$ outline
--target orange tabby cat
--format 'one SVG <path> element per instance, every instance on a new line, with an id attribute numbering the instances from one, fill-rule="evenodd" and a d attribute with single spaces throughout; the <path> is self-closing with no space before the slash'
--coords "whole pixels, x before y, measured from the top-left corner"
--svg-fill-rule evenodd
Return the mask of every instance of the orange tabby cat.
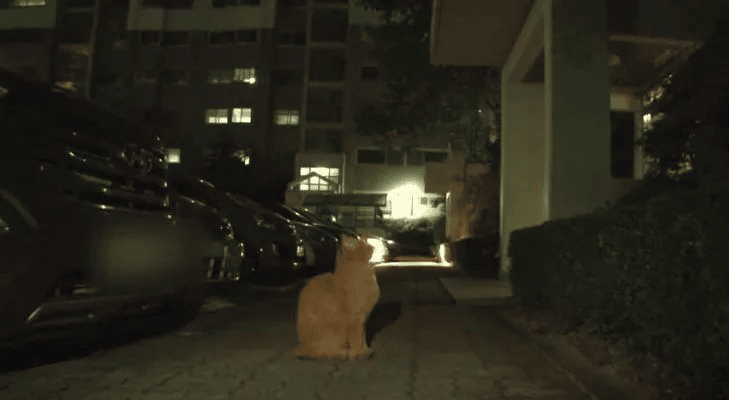
<path id="1" fill-rule="evenodd" d="M 340 242 L 340 252 L 337 256 L 335 271 L 319 275 L 310 280 L 300 293 L 297 314 L 297 323 L 298 345 L 294 355 L 301 358 L 323 358 L 347 360 L 360 360 L 369 358 L 372 354 L 365 341 L 365 322 L 379 299 L 380 293 L 373 265 L 370 261 L 374 248 L 366 242 L 368 236 L 361 239 L 343 236 Z"/>

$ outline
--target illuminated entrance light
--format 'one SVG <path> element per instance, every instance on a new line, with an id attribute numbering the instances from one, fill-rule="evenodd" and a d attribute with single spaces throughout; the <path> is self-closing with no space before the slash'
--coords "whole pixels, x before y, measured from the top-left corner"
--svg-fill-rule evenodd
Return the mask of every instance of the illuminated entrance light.
<path id="1" fill-rule="evenodd" d="M 390 191 L 387 195 L 387 200 L 391 208 L 391 218 L 395 219 L 402 218 L 417 218 L 423 215 L 427 209 L 427 205 L 421 204 L 420 199 L 424 194 L 420 188 L 413 184 L 407 184 Z"/>

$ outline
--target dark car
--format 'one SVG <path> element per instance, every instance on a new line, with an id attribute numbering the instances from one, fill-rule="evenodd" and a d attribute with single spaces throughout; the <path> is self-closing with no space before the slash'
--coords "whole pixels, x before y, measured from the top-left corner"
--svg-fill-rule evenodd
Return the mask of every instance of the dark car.
<path id="1" fill-rule="evenodd" d="M 306 264 L 304 242 L 294 225 L 279 215 L 258 203 L 246 197 L 226 192 L 206 181 L 198 178 L 193 180 L 187 180 L 184 184 L 186 193 L 215 208 L 230 221 L 236 240 L 245 244 L 245 256 L 243 260 L 251 279 L 261 281 L 287 281 L 295 277 L 299 269 Z"/>
<path id="2" fill-rule="evenodd" d="M 250 246 L 236 236 L 230 220 L 215 206 L 210 203 L 214 202 L 205 193 L 207 188 L 213 188 L 211 184 L 199 179 L 192 179 L 172 178 L 171 183 L 178 215 L 182 218 L 188 219 L 192 218 L 200 222 L 204 228 L 207 236 L 205 237 L 206 261 L 208 265 L 208 281 L 241 281 L 250 276 L 253 266 L 253 260 L 246 250 L 250 251 Z"/>
<path id="3" fill-rule="evenodd" d="M 304 234 L 298 226 L 285 218 L 260 204 L 244 196 L 230 194 L 226 194 L 224 202 L 226 208 L 222 208 L 229 216 L 237 232 L 236 222 L 244 229 L 242 235 L 247 235 L 253 246 L 258 245 L 258 259 L 253 274 L 253 278 L 265 281 L 282 281 L 286 282 L 296 278 L 300 274 L 300 270 L 306 265 L 306 247 Z"/>
<path id="4" fill-rule="evenodd" d="M 314 220 L 292 208 L 282 204 L 271 204 L 270 208 L 295 225 L 303 238 L 305 245 L 305 251 L 307 258 L 307 264 L 306 271 L 302 274 L 309 275 L 324 272 L 332 272 L 334 269 L 340 234 L 339 234 L 318 221 Z"/>
<path id="5" fill-rule="evenodd" d="M 202 262 L 202 249 L 197 245 L 201 227 L 175 218 L 170 205 L 165 149 L 158 138 L 84 100 L 72 98 L 53 86 L 25 81 L 4 70 L 0 71 L 0 180 L 0 344 L 29 339 L 31 333 L 49 333 L 48 329 L 100 322 L 124 315 L 147 313 L 166 308 L 187 312 L 195 312 L 202 303 L 206 269 Z"/>

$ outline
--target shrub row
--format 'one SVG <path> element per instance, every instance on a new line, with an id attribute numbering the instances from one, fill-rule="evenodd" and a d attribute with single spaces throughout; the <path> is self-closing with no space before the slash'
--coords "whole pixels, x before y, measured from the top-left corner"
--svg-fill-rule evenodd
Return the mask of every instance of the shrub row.
<path id="1" fill-rule="evenodd" d="M 658 195 L 643 202 L 601 208 L 591 214 L 569 219 L 551 221 L 539 226 L 521 229 L 512 233 L 509 248 L 512 264 L 510 276 L 516 295 L 527 303 L 556 311 L 573 322 L 614 343 L 620 341 L 633 353 L 655 357 L 673 366 L 685 379 L 688 384 L 704 395 L 729 394 L 727 386 L 729 366 L 729 252 L 729 210 L 696 190 L 677 190 L 670 194 Z"/>

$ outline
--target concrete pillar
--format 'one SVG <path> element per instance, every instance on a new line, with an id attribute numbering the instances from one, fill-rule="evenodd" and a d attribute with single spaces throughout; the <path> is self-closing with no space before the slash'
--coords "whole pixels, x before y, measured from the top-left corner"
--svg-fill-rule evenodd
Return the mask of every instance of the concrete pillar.
<path id="1" fill-rule="evenodd" d="M 544 88 L 541 84 L 504 83 L 502 87 L 502 108 L 501 175 L 500 226 L 501 232 L 500 253 L 501 268 L 500 279 L 506 280 L 510 267 L 508 249 L 511 232 L 524 227 L 539 225 L 547 220 L 545 191 L 544 114 L 543 116 Z"/>
<path id="2" fill-rule="evenodd" d="M 585 1 L 581 0 L 552 0 L 543 2 L 544 10 L 545 98 L 545 136 L 546 164 L 545 172 L 547 217 L 551 220 L 590 212 L 610 199 L 610 191 L 605 182 L 610 182 L 610 98 L 607 44 L 608 39 L 606 9 L 606 0 Z"/>

